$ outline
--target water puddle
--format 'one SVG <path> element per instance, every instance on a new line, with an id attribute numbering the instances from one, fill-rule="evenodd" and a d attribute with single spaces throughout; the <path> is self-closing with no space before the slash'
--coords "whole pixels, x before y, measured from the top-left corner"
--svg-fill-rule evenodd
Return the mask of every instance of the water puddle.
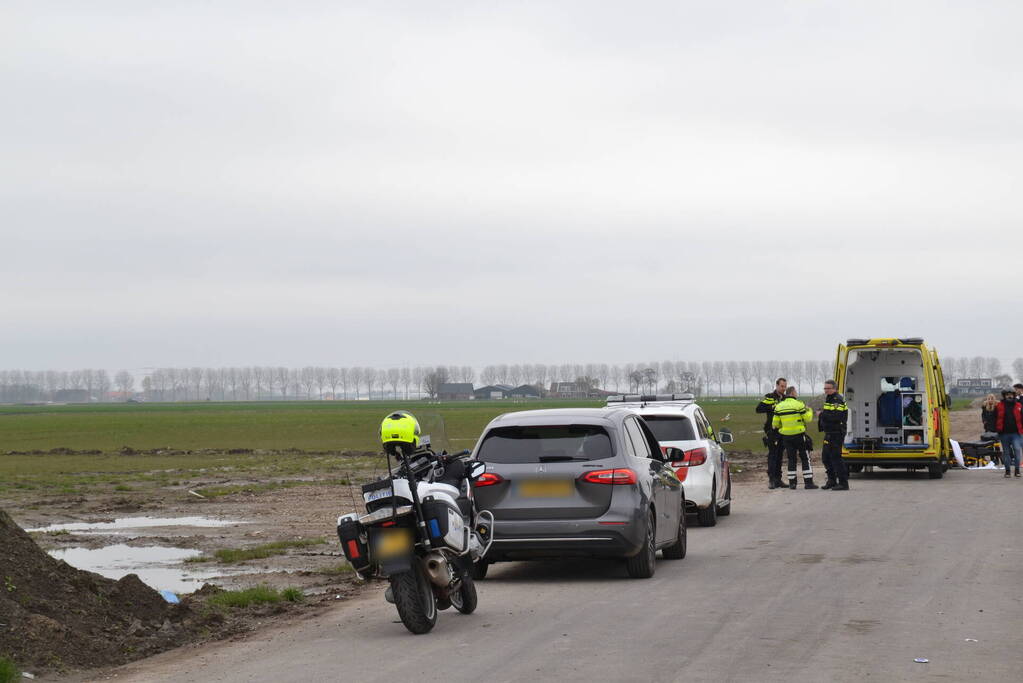
<path id="1" fill-rule="evenodd" d="M 25 530 L 31 532 L 50 532 L 57 531 L 101 533 L 140 529 L 166 527 L 182 527 L 215 528 L 244 523 L 230 520 L 220 520 L 198 516 L 182 517 L 155 517 L 144 516 L 136 517 L 117 518 L 112 522 L 97 522 L 91 523 L 83 522 L 63 523 Z"/>
<path id="2" fill-rule="evenodd" d="M 49 551 L 50 555 L 79 569 L 94 572 L 111 579 L 119 579 L 129 574 L 137 574 L 142 581 L 158 591 L 169 590 L 180 594 L 194 592 L 206 581 L 212 578 L 229 574 L 248 572 L 253 570 L 226 570 L 222 567 L 187 566 L 182 564 L 184 560 L 201 554 L 199 550 L 155 546 L 145 547 L 135 547 L 122 544 L 116 544 L 96 549 L 77 547 Z"/>

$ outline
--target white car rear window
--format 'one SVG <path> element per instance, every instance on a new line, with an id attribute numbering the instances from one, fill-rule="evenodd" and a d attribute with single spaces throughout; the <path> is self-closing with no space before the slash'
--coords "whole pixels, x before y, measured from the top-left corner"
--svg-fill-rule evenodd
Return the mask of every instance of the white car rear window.
<path id="1" fill-rule="evenodd" d="M 690 419 L 684 416 L 656 415 L 644 415 L 643 418 L 655 436 L 658 441 L 684 441 L 697 439 L 693 425 Z"/>

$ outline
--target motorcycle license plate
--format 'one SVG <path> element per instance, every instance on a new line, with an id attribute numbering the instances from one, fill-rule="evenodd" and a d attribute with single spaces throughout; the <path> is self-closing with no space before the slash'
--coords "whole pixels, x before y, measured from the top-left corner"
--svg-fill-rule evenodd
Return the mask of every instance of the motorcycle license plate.
<path id="1" fill-rule="evenodd" d="M 533 481 L 522 481 L 519 485 L 519 492 L 521 496 L 526 497 L 569 498 L 573 493 L 574 489 L 573 481 L 569 480 L 535 480 Z"/>
<path id="2" fill-rule="evenodd" d="M 393 497 L 393 492 L 392 488 L 386 488 L 369 492 L 364 494 L 365 502 L 371 502 L 382 499 Z"/>
<path id="3" fill-rule="evenodd" d="M 411 535 L 408 529 L 397 528 L 381 530 L 376 539 L 376 551 L 377 557 L 381 560 L 401 556 L 409 553 L 412 547 L 412 542 Z"/>

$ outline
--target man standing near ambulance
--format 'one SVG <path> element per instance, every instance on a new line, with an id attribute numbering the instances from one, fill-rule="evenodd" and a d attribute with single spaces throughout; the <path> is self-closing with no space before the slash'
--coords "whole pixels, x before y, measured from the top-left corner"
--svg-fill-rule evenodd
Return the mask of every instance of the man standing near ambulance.
<path id="1" fill-rule="evenodd" d="M 768 449 L 767 465 L 769 481 L 769 489 L 776 489 L 782 487 L 781 473 L 782 457 L 784 447 L 781 436 L 773 425 L 773 417 L 776 406 L 784 400 L 787 383 L 786 378 L 777 378 L 774 392 L 766 394 L 756 408 L 756 413 L 765 414 L 764 435 L 763 443 Z"/>
<path id="2" fill-rule="evenodd" d="M 818 428 L 823 434 L 822 459 L 827 475 L 827 481 L 821 488 L 839 491 L 849 490 L 848 481 L 848 470 L 842 459 L 842 450 L 847 430 L 848 408 L 843 396 L 837 392 L 836 380 L 828 379 L 824 385 L 825 402 L 818 416 Z"/>

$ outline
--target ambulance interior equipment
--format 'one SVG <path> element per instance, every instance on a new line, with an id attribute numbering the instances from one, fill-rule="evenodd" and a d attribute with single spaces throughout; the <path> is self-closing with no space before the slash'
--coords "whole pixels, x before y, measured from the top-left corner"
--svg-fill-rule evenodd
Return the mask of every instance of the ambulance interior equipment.
<path id="1" fill-rule="evenodd" d="M 927 447 L 926 416 L 930 414 L 924 389 L 925 375 L 922 353 L 918 350 L 906 348 L 850 350 L 846 378 L 845 397 L 849 410 L 848 430 L 845 441 L 847 446 L 856 447 L 917 450 Z"/>

